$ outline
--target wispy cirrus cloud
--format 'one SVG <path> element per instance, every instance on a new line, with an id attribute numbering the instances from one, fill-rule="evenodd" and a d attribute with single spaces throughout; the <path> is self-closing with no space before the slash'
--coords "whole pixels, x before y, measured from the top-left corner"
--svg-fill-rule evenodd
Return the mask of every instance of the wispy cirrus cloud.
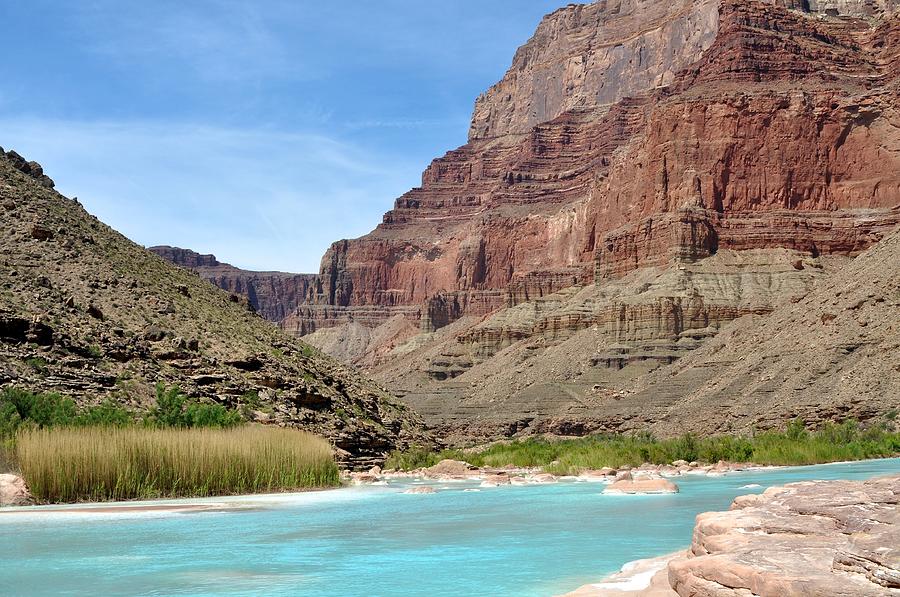
<path id="1" fill-rule="evenodd" d="M 96 0 L 80 5 L 77 21 L 88 48 L 102 55 L 105 60 L 116 62 L 123 66 L 146 65 L 156 69 L 189 71 L 190 75 L 201 79 L 235 82 L 258 78 L 299 76 L 308 63 L 293 56 L 285 39 L 273 29 L 277 15 L 265 10 L 265 4 L 223 0 L 199 0 L 195 2 L 176 2 L 168 0 L 130 4 L 127 10 L 120 10 L 121 4 L 110 0 Z"/>
<path id="2" fill-rule="evenodd" d="M 172 244 L 214 253 L 221 259 L 250 269 L 280 269 L 288 271 L 317 271 L 320 257 L 331 242 L 341 237 L 362 235 L 370 230 L 397 196 L 418 182 L 422 165 L 406 162 L 397 156 L 376 153 L 321 135 L 261 129 L 224 128 L 182 123 L 140 122 L 80 122 L 27 119 L 0 121 L 6 143 L 30 159 L 40 160 L 63 194 L 77 196 L 87 209 L 140 244 Z"/>

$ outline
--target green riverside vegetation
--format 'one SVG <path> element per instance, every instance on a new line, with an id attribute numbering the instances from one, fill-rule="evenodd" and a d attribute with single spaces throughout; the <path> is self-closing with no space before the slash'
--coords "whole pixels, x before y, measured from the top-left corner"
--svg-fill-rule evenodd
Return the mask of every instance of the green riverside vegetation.
<path id="1" fill-rule="evenodd" d="M 245 424 L 240 412 L 217 404 L 202 403 L 188 398 L 176 387 L 157 386 L 156 405 L 142 413 L 134 413 L 111 401 L 78 410 L 73 400 L 54 393 L 35 393 L 15 388 L 0 389 L 0 472 L 15 471 L 23 475 L 36 499 L 45 503 L 229 495 L 339 486 L 339 474 L 328 442 L 306 432 Z"/>
<path id="2" fill-rule="evenodd" d="M 393 453 L 386 462 L 386 468 L 412 469 L 431 466 L 446 458 L 464 460 L 475 466 L 501 467 L 510 465 L 520 467 L 541 467 L 548 472 L 562 475 L 606 467 L 637 466 L 644 463 L 667 464 L 679 460 L 713 463 L 721 460 L 769 465 L 803 465 L 894 456 L 900 454 L 900 434 L 892 430 L 892 419 L 863 427 L 855 421 L 827 424 L 819 431 L 808 431 L 800 420 L 791 422 L 784 432 L 761 432 L 748 436 L 716 436 L 700 438 L 690 434 L 672 439 L 657 439 L 648 434 L 625 435 L 596 435 L 577 439 L 555 440 L 532 439 L 495 444 L 481 451 L 455 450 L 432 452 L 419 448 Z"/>

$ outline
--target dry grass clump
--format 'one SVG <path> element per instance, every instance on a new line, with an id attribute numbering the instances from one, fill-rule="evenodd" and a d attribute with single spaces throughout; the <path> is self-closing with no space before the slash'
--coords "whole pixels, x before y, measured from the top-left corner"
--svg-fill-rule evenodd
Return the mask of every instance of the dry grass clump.
<path id="1" fill-rule="evenodd" d="M 230 429 L 160 429 L 134 426 L 122 428 L 87 427 L 23 430 L 17 437 L 15 446 L 17 463 L 34 496 L 42 502 L 70 502 L 212 496 L 272 492 L 339 485 L 339 475 L 330 446 L 324 439 L 299 430 L 246 426 Z"/>

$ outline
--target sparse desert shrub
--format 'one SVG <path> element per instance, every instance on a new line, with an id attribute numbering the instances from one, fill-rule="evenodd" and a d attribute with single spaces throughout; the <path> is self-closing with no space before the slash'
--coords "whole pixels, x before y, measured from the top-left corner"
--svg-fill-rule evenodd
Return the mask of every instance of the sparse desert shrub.
<path id="1" fill-rule="evenodd" d="M 26 365 L 42 375 L 46 373 L 48 364 L 47 360 L 41 357 L 33 357 L 25 360 Z"/>

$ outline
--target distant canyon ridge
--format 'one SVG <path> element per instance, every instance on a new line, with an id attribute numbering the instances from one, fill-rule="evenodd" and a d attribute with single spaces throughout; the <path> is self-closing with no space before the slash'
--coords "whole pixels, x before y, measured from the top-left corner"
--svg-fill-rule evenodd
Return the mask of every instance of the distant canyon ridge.
<path id="1" fill-rule="evenodd" d="M 246 295 L 261 315 L 337 357 L 365 369 L 450 438 L 462 442 L 532 434 L 576 435 L 595 431 L 736 432 L 779 426 L 795 416 L 812 423 L 850 417 L 870 420 L 900 406 L 900 266 L 897 229 L 900 217 L 900 0 L 610 0 L 568 6 L 544 17 L 532 38 L 517 51 L 507 75 L 476 100 L 467 144 L 431 162 L 420 186 L 401 196 L 372 233 L 331 245 L 317 275 L 244 271 L 185 249 L 157 246 L 150 250 L 230 291 Z"/>

